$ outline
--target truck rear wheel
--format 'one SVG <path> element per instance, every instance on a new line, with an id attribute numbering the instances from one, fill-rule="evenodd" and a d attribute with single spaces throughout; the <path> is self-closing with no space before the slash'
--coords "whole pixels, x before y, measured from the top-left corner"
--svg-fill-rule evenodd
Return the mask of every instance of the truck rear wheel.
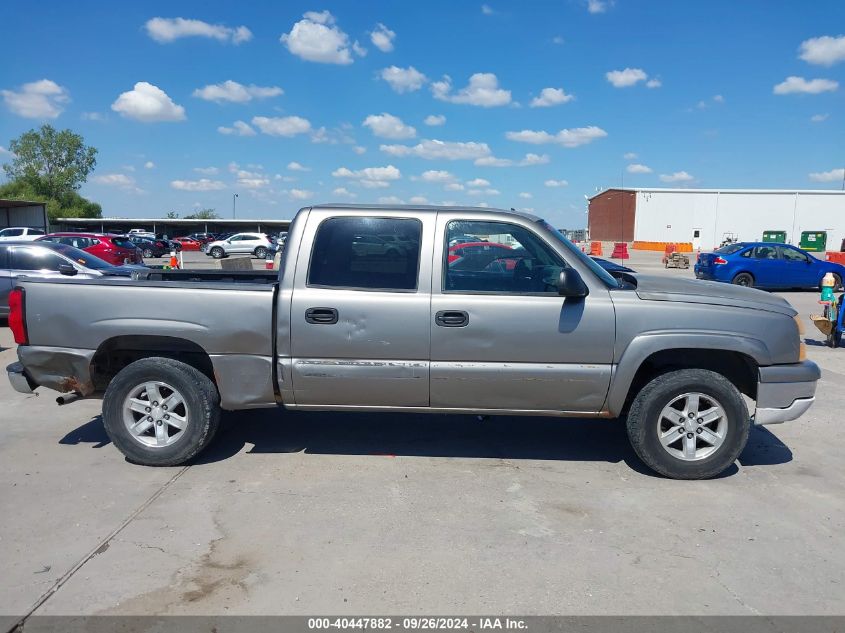
<path id="1" fill-rule="evenodd" d="M 627 431 L 633 449 L 644 463 L 659 474 L 676 479 L 706 479 L 720 474 L 734 463 L 746 444 L 750 429 L 750 419 L 745 403 L 736 387 L 723 376 L 712 371 L 699 369 L 683 369 L 664 374 L 653 379 L 636 396 L 630 408 L 627 420 Z"/>
<path id="2" fill-rule="evenodd" d="M 219 395 L 213 382 L 205 375 L 190 365 L 168 358 L 154 357 L 135 361 L 120 371 L 109 384 L 103 399 L 103 422 L 109 438 L 130 462 L 150 466 L 173 466 L 185 463 L 206 447 L 217 432 L 220 418 Z"/>

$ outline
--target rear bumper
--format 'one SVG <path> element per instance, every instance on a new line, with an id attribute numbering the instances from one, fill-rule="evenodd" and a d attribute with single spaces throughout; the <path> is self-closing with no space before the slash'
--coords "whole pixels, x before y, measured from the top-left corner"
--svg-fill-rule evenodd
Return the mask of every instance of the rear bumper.
<path id="1" fill-rule="evenodd" d="M 759 425 L 780 423 L 797 419 L 807 411 L 814 403 L 816 386 L 821 374 L 817 365 L 811 361 L 804 361 L 800 363 L 763 367 L 759 368 L 759 379 L 757 389 L 757 404 L 753 422 Z"/>
<path id="2" fill-rule="evenodd" d="M 33 392 L 37 385 L 27 374 L 23 366 L 20 362 L 16 362 L 7 366 L 6 370 L 9 381 L 14 390 L 20 393 L 29 394 Z"/>

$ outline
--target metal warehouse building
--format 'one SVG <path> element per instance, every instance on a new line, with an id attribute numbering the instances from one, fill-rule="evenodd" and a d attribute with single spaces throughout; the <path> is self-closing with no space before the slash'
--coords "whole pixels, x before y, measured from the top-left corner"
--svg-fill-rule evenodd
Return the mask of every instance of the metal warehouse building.
<path id="1" fill-rule="evenodd" d="M 662 189 L 622 188 L 605 190 L 589 199 L 588 224 L 590 240 L 633 242 L 634 249 L 661 250 L 666 243 L 691 244 L 691 250 L 708 250 L 718 246 L 726 237 L 734 237 L 740 241 L 761 241 L 764 232 L 782 232 L 787 243 L 815 246 L 812 250 L 839 250 L 845 237 L 845 191 L 818 190 Z"/>

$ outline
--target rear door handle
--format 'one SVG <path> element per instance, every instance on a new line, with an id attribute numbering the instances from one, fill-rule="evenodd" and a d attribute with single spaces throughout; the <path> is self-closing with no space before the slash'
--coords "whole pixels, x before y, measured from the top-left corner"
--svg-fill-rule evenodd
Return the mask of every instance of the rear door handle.
<path id="1" fill-rule="evenodd" d="M 312 324 L 336 324 L 338 321 L 338 312 L 335 308 L 319 307 L 306 309 L 305 316 L 306 322 Z"/>
<path id="2" fill-rule="evenodd" d="M 464 327 L 468 325 L 469 321 L 469 316 L 467 312 L 461 311 L 438 311 L 435 316 L 435 321 L 438 326 L 445 327 Z"/>

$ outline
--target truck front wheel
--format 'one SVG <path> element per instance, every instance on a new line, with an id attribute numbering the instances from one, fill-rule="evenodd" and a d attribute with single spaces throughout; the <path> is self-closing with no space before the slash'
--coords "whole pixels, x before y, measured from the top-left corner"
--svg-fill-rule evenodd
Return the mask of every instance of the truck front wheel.
<path id="1" fill-rule="evenodd" d="M 644 463 L 659 474 L 676 479 L 706 479 L 720 474 L 734 463 L 746 444 L 750 429 L 750 419 L 745 403 L 736 387 L 722 375 L 708 370 L 696 369 L 683 369 L 660 375 L 649 382 L 636 396 L 630 408 L 627 420 L 627 431 L 633 449 Z"/>
<path id="2" fill-rule="evenodd" d="M 103 399 L 103 422 L 109 438 L 130 462 L 150 466 L 173 466 L 185 463 L 206 447 L 217 432 L 220 418 L 219 395 L 213 382 L 205 375 L 190 365 L 169 358 L 153 357 L 133 362 L 120 371 L 109 384 Z"/>

